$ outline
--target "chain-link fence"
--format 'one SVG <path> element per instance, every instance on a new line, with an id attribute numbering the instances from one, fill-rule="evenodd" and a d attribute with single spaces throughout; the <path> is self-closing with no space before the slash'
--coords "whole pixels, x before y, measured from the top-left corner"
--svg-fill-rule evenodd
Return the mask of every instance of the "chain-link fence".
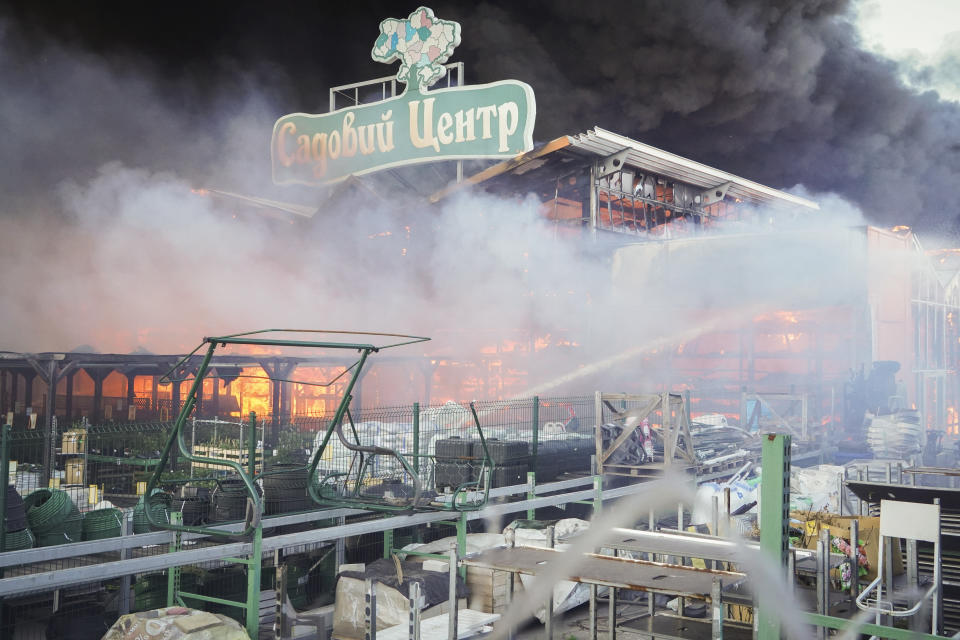
<path id="1" fill-rule="evenodd" d="M 331 417 L 297 416 L 281 419 L 270 459 L 279 463 L 303 462 L 320 448 L 324 449 L 319 462 L 320 478 L 325 479 L 325 488 L 335 495 L 398 501 L 410 496 L 416 478 L 424 495 L 441 502 L 460 491 L 488 486 L 492 488 L 526 483 L 528 471 L 537 473 L 537 482 L 548 482 L 567 472 L 590 472 L 590 459 L 595 449 L 593 396 L 577 396 L 477 402 L 473 405 L 448 402 L 441 405 L 416 405 L 364 408 L 350 412 L 341 425 L 331 428 Z M 271 434 L 276 422 L 271 415 L 258 417 L 265 434 Z"/>

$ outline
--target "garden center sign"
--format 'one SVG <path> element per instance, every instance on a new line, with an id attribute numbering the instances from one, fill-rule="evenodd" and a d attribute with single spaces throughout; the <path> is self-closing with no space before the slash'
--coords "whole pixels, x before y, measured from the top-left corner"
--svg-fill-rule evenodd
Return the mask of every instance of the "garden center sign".
<path id="1" fill-rule="evenodd" d="M 535 118 L 535 100 L 531 87 L 523 82 L 508 80 L 486 84 L 426 91 L 445 74 L 444 65 L 460 42 L 460 26 L 457 22 L 438 19 L 430 8 L 420 7 L 406 19 L 387 19 L 382 22 L 372 53 L 374 59 L 387 64 L 399 59 L 401 65 L 396 78 L 407 85 L 405 91 L 395 98 L 318 115 L 295 113 L 280 118 L 274 126 L 271 150 L 274 182 L 278 184 L 323 184 L 390 167 L 450 159 L 511 157 L 533 148 L 532 137 Z"/>

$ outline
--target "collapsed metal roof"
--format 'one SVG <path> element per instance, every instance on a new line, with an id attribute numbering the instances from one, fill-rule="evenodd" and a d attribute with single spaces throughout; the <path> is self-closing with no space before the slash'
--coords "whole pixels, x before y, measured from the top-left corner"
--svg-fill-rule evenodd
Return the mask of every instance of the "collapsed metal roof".
<path id="1" fill-rule="evenodd" d="M 796 207 L 819 211 L 818 204 L 810 200 L 781 191 L 660 149 L 601 128 L 596 127 L 583 133 L 558 138 L 536 149 L 492 166 L 466 179 L 461 183 L 449 186 L 429 197 L 432 202 L 437 202 L 466 185 L 488 184 L 493 190 L 520 190 L 525 186 L 529 188 L 541 174 L 549 174 L 552 179 L 584 167 L 598 160 L 619 153 L 625 153 L 625 166 L 704 189 L 727 186 L 726 194 L 751 204 Z"/>

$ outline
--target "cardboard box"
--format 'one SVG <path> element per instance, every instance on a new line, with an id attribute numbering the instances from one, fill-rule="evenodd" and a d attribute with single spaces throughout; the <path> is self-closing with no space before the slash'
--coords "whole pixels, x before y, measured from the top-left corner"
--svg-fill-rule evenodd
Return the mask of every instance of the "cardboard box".
<path id="1" fill-rule="evenodd" d="M 869 582 L 876 578 L 879 559 L 880 545 L 880 518 L 863 516 L 841 516 L 823 513 L 815 514 L 805 514 L 795 513 L 791 516 L 796 519 L 804 520 L 806 524 L 805 538 L 802 545 L 808 549 L 816 549 L 819 532 L 823 529 L 827 530 L 830 534 L 848 540 L 850 533 L 850 521 L 859 520 L 859 537 L 870 565 L 864 578 Z M 899 549 L 900 539 L 895 539 L 892 557 L 893 571 L 894 575 L 900 575 L 904 573 L 901 553 Z"/>
<path id="2" fill-rule="evenodd" d="M 86 441 L 86 430 L 79 429 L 68 431 L 63 434 L 61 450 L 63 454 L 81 454 L 85 453 Z"/>
<path id="3" fill-rule="evenodd" d="M 84 461 L 81 459 L 72 459 L 67 461 L 65 477 L 66 484 L 83 484 L 83 471 Z"/>

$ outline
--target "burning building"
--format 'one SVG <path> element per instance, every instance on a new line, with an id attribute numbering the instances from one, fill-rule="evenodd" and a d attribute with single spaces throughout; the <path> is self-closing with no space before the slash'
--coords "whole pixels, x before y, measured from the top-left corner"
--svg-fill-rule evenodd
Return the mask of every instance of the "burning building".
<path id="1" fill-rule="evenodd" d="M 899 362 L 897 402 L 920 409 L 927 428 L 957 431 L 958 387 L 955 366 L 959 344 L 956 252 L 926 253 L 910 230 L 830 223 L 832 212 L 803 197 L 774 189 L 598 128 L 581 134 L 562 137 L 431 192 L 421 181 L 407 195 L 440 208 L 469 192 L 512 201 L 535 195 L 543 239 L 572 243 L 599 265 L 594 282 L 571 284 L 558 278 L 547 292 L 531 289 L 530 296 L 564 295 L 573 299 L 589 314 L 604 314 L 603 299 L 632 299 L 613 336 L 596 337 L 610 328 L 514 326 L 512 330 L 471 331 L 469 353 L 450 349 L 465 337 L 455 326 L 438 331 L 436 347 L 413 356 L 380 359 L 360 383 L 355 402 L 375 407 L 418 399 L 422 403 L 515 397 L 552 388 L 587 391 L 611 385 L 628 392 L 657 389 L 690 392 L 694 411 L 742 417 L 745 393 L 794 393 L 808 397 L 811 421 L 819 425 L 840 421 L 860 370 L 867 379 L 874 361 Z M 89 420 L 164 417 L 174 414 L 185 390 L 181 384 L 161 385 L 159 376 L 176 360 L 171 355 L 6 354 L 0 362 L 0 407 L 20 424 L 48 420 L 50 406 L 67 424 L 85 415 Z M 279 380 L 331 380 L 346 366 L 341 362 L 285 360 L 265 353 L 218 363 L 218 379 L 205 381 L 199 411 L 219 415 L 324 415 L 339 396 L 337 382 L 326 389 Z M 373 179 L 353 176 L 330 192 L 327 207 L 349 197 L 380 198 L 386 181 L 399 189 L 414 183 L 401 169 L 389 169 Z M 251 210 L 300 225 L 317 225 L 316 208 L 294 208 L 269 200 L 213 191 L 235 210 Z M 370 234 L 369 243 L 386 243 L 404 255 L 426 225 L 401 220 L 398 228 Z M 625 352 L 630 357 L 611 367 L 590 365 Z M 550 383 L 558 360 L 575 372 Z M 594 348 L 599 343 L 617 345 L 613 351 Z M 56 393 L 48 392 L 49 379 L 55 380 Z"/>

